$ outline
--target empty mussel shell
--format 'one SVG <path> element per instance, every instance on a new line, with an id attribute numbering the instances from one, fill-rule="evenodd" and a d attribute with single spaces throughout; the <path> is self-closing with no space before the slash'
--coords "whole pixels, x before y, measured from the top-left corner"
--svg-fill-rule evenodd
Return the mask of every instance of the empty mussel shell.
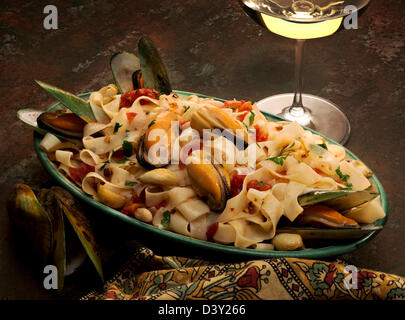
<path id="1" fill-rule="evenodd" d="M 41 81 L 36 80 L 37 83 L 44 89 L 53 96 L 60 102 L 87 123 L 96 121 L 96 119 L 91 108 L 90 103 L 82 98 L 75 95 L 71 93 L 56 87 L 48 84 Z"/>
<path id="2" fill-rule="evenodd" d="M 133 74 L 140 70 L 140 62 L 137 56 L 133 54 L 124 51 L 115 53 L 111 56 L 110 65 L 114 80 L 116 85 L 118 89 L 121 94 L 126 92 L 132 89 L 136 89 L 138 87 L 133 87 Z"/>
<path id="3" fill-rule="evenodd" d="M 15 228 L 18 239 L 25 243 L 24 248 L 30 257 L 34 257 L 38 259 L 38 262 L 44 265 L 48 263 L 53 252 L 54 240 L 54 231 L 51 217 L 38 200 L 36 196 L 29 186 L 22 184 L 17 184 L 7 202 L 7 210 L 10 218 Z"/>

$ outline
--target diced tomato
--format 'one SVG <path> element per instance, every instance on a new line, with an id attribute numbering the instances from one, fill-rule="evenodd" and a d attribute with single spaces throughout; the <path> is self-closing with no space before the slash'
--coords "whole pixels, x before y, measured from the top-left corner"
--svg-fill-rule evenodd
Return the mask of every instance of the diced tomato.
<path id="1" fill-rule="evenodd" d="M 129 122 L 133 120 L 137 114 L 138 113 L 132 112 L 127 112 L 126 115 Z"/>
<path id="2" fill-rule="evenodd" d="M 96 167 L 85 164 L 87 163 L 82 162 L 79 168 L 69 168 L 69 172 L 71 177 L 75 182 L 79 182 L 80 183 L 85 176 L 90 172 L 94 172 Z"/>
<path id="3" fill-rule="evenodd" d="M 144 207 L 144 204 L 140 203 L 135 203 L 131 200 L 126 203 L 126 205 L 122 208 L 121 212 L 129 216 L 134 216 L 136 209 L 143 207 Z"/>
<path id="4" fill-rule="evenodd" d="M 246 101 L 228 100 L 230 101 L 225 101 L 224 103 L 224 107 L 229 108 L 238 108 Z M 236 111 L 235 109 L 234 111 Z"/>
<path id="5" fill-rule="evenodd" d="M 312 169 L 318 174 L 322 174 L 323 173 L 320 169 L 314 168 L 316 169 Z"/>
<path id="6" fill-rule="evenodd" d="M 132 197 L 125 205 L 121 211 L 123 213 L 130 216 L 134 216 L 134 214 L 137 208 L 145 207 L 144 201 L 142 201 L 142 195 L 138 197 L 137 193 L 135 192 L 133 192 Z"/>
<path id="7" fill-rule="evenodd" d="M 209 226 L 206 232 L 206 236 L 208 241 L 213 241 L 213 236 L 214 236 L 218 229 L 218 222 L 215 222 Z"/>
<path id="8" fill-rule="evenodd" d="M 261 181 L 255 180 L 250 180 L 247 184 L 247 190 L 249 190 L 251 188 L 255 189 L 259 191 L 265 191 L 270 189 L 273 187 L 269 184 L 265 183 Z"/>
<path id="9" fill-rule="evenodd" d="M 167 206 L 167 202 L 168 201 L 164 200 L 163 201 L 156 205 L 155 207 L 157 210 L 163 207 Z"/>
<path id="10" fill-rule="evenodd" d="M 268 139 L 268 132 L 262 129 L 263 128 L 258 125 L 255 125 L 256 133 L 256 142 L 260 142 L 267 141 Z"/>
<path id="11" fill-rule="evenodd" d="M 112 158 L 113 161 L 118 161 L 124 159 L 125 157 L 123 149 L 119 149 L 115 151 L 114 152 L 111 158 Z"/>
<path id="12" fill-rule="evenodd" d="M 154 99 L 158 99 L 159 95 L 158 92 L 152 89 L 147 88 L 143 88 L 141 89 L 131 90 L 127 92 L 121 96 L 120 105 L 121 108 L 127 108 L 131 107 L 134 102 L 138 97 L 142 96 L 146 96 Z M 141 100 L 140 103 L 142 105 L 149 103 L 149 102 L 145 100 Z"/>
<path id="13" fill-rule="evenodd" d="M 252 110 L 252 105 L 250 101 L 246 102 L 241 101 L 243 102 L 239 108 L 238 107 L 238 112 L 247 111 L 247 112 L 251 110 Z"/>
<path id="14" fill-rule="evenodd" d="M 243 187 L 243 183 L 246 176 L 247 175 L 244 175 L 234 174 L 231 179 L 231 191 L 232 197 L 233 197 L 239 194 L 241 191 Z"/>

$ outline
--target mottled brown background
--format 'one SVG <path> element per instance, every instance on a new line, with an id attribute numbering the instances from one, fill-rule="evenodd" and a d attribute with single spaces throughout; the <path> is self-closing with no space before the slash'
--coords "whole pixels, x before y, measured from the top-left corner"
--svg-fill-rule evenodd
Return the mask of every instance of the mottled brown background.
<path id="1" fill-rule="evenodd" d="M 0 7 L 0 95 L 1 99 L 0 110 L 0 298 L 17 299 L 53 298 L 58 296 L 43 289 L 40 280 L 16 252 L 8 217 L 4 208 L 5 200 L 10 189 L 15 183 L 22 182 L 32 185 L 39 185 L 51 179 L 38 162 L 33 146 L 32 131 L 16 119 L 16 110 L 23 108 L 35 108 L 44 109 L 55 101 L 35 84 L 32 79 L 40 79 L 76 93 L 96 90 L 112 81 L 109 65 L 109 55 L 120 50 L 134 51 L 140 34 L 148 34 L 158 46 L 175 89 L 198 92 L 216 97 L 258 100 L 272 94 L 293 91 L 294 42 L 270 33 L 256 25 L 246 16 L 235 1 L 227 0 L 203 1 L 198 0 L 178 1 L 96 1 L 48 1 L 2 1 Z M 351 121 L 352 134 L 347 146 L 373 169 L 386 189 L 389 202 L 389 220 L 384 230 L 367 245 L 355 252 L 339 257 L 355 265 L 405 276 L 405 220 L 404 183 L 405 179 L 404 152 L 405 145 L 404 66 L 404 2 L 395 0 L 373 0 L 360 18 L 358 30 L 344 30 L 330 37 L 309 41 L 306 48 L 304 73 L 305 81 L 305 92 L 325 97 L 340 105 Z M 100 217 L 98 231 L 101 241 L 114 251 L 119 251 L 123 240 L 139 236 L 135 230 L 125 230 L 113 221 Z M 69 297 L 87 290 L 98 282 L 91 266 L 87 264 L 74 276 L 69 278 L 64 293 Z M 47 31 L 43 27 L 43 8 L 51 2 L 58 7 L 60 29 Z"/>

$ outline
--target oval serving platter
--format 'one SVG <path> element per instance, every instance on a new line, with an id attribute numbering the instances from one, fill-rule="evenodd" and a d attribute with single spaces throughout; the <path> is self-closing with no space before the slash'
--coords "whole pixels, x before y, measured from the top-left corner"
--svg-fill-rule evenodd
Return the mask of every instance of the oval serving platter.
<path id="1" fill-rule="evenodd" d="M 196 239 L 169 231 L 160 229 L 151 225 L 125 215 L 120 212 L 94 200 L 71 182 L 70 180 L 61 174 L 47 156 L 46 152 L 42 151 L 39 147 L 42 138 L 41 134 L 34 132 L 34 142 L 35 150 L 41 163 L 47 171 L 61 186 L 65 188 L 75 196 L 97 210 L 137 229 L 149 235 L 163 239 L 180 246 L 194 249 L 198 249 L 202 252 L 215 255 L 252 259 L 256 259 L 276 257 L 288 257 L 312 259 L 337 256 L 343 254 L 356 250 L 371 240 L 382 229 L 374 231 L 369 234 L 349 243 L 333 245 L 320 248 L 308 249 L 297 251 L 280 251 L 260 250 L 240 248 Z M 386 213 L 385 217 L 373 223 L 382 226 L 386 223 L 388 212 L 388 206 L 386 194 L 383 187 L 377 177 L 373 174 L 371 181 L 379 192 L 381 204 Z M 225 101 L 225 100 L 200 94 L 182 91 L 174 90 L 179 96 L 186 97 L 192 95 L 196 95 L 203 98 L 211 98 L 220 101 Z M 267 117 L 269 121 L 284 121 L 284 119 L 274 115 L 262 112 Z M 334 141 L 313 130 L 306 128 L 305 129 L 322 136 L 330 143 L 335 144 L 339 144 Z M 349 157 L 357 160 L 361 160 L 351 152 L 345 148 L 346 154 Z M 61 107 L 61 103 L 57 103 L 48 108 L 48 111 Z M 89 93 L 78 95 L 86 99 L 89 97 Z"/>

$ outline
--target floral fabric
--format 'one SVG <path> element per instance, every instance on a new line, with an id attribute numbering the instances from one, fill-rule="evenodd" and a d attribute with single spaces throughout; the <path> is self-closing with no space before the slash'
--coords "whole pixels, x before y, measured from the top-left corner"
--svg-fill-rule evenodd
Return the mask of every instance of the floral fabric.
<path id="1" fill-rule="evenodd" d="M 105 283 L 102 291 L 89 293 L 81 299 L 88 300 L 104 299 L 109 300 L 125 300 L 129 299 L 152 300 L 192 299 L 201 300 L 256 300 L 260 299 L 269 300 L 294 300 L 317 299 L 321 300 L 336 299 L 344 300 L 351 299 L 401 299 L 405 300 L 405 279 L 399 276 L 364 269 L 354 270 L 343 264 L 311 260 L 288 258 L 274 258 L 236 263 L 220 263 L 203 260 L 169 256 L 157 256 L 149 249 L 143 247 L 138 249 L 127 265 L 110 280 Z"/>

